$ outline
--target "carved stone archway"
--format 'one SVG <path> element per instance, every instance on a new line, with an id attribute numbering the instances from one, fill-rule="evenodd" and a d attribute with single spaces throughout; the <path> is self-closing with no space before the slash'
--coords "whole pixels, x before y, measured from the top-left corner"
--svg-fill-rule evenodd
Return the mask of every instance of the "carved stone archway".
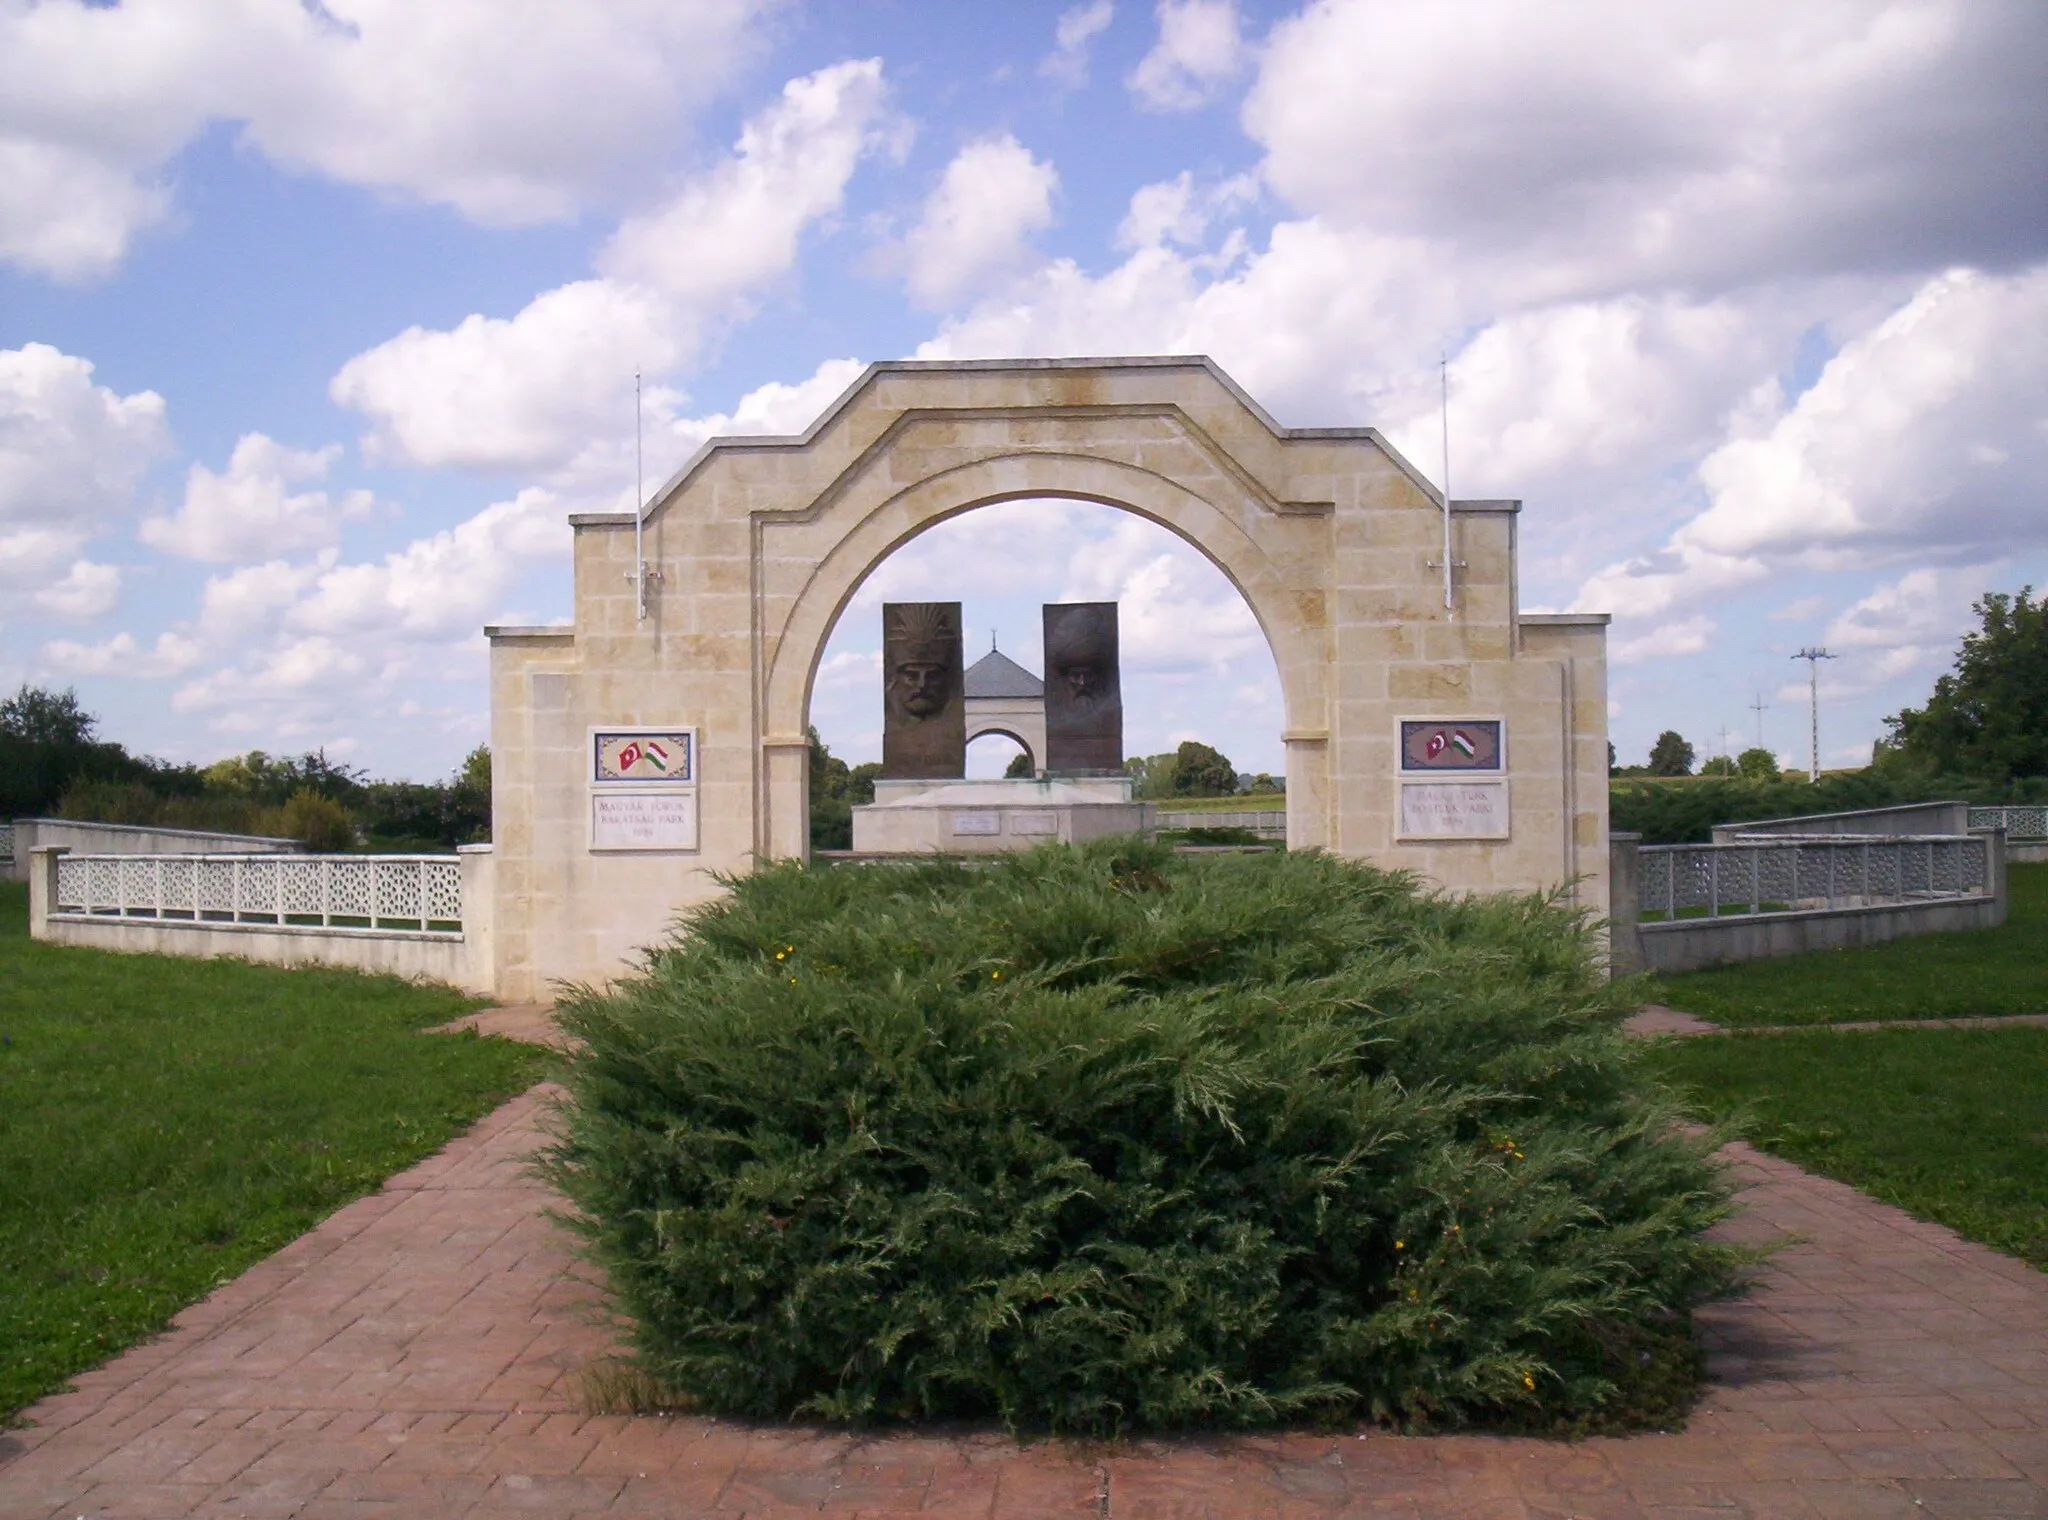
<path id="1" fill-rule="evenodd" d="M 1282 430 L 1206 358 L 876 364 L 802 436 L 714 440 L 653 497 L 638 520 L 652 581 L 645 620 L 637 616 L 634 513 L 575 517 L 576 620 L 570 629 L 492 629 L 497 963 L 504 995 L 528 995 L 551 977 L 603 976 L 660 933 L 670 914 L 717 891 L 715 875 L 808 850 L 806 711 L 827 636 L 862 580 L 899 545 L 945 519 L 999 501 L 1052 496 L 1111 504 L 1166 527 L 1207 555 L 1246 599 L 1274 654 L 1285 715 L 1289 844 L 1375 857 L 1458 888 L 1544 887 L 1586 876 L 1584 899 L 1604 908 L 1605 770 L 1604 617 L 1521 617 L 1514 606 L 1514 502 L 1453 503 L 1456 607 L 1442 604 L 1443 509 L 1429 485 L 1370 428 Z M 604 729 L 667 726 L 695 733 L 692 847 L 603 848 L 592 819 L 603 784 L 586 776 L 589 746 Z M 1401 800 L 1400 720 L 1498 722 L 1507 757 L 1487 782 L 1502 826 L 1493 838 L 1420 837 Z"/>

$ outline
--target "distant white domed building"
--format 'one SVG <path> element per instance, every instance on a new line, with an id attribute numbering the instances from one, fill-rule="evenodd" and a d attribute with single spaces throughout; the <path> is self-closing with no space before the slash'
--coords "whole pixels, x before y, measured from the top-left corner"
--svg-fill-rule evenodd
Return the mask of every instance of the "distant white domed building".
<path id="1" fill-rule="evenodd" d="M 1024 747 L 1035 775 L 1044 774 L 1046 725 L 1043 681 L 992 646 L 990 651 L 963 673 L 967 743 L 971 744 L 980 734 L 999 733 Z"/>

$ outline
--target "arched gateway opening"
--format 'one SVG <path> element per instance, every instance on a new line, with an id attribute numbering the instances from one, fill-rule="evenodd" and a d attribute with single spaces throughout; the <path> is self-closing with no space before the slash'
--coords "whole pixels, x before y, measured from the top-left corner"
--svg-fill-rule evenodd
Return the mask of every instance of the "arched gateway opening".
<path id="1" fill-rule="evenodd" d="M 828 635 L 859 584 L 898 546 L 945 519 L 992 503 L 1053 496 L 1109 503 L 1158 523 L 1200 549 L 1242 594 L 1273 652 L 1284 719 L 1288 843 L 1406 865 L 1453 889 L 1544 888 L 1570 882 L 1596 911 L 1606 907 L 1604 616 L 1522 616 L 1514 606 L 1514 502 L 1443 503 L 1373 429 L 1282 430 L 1205 358 L 876 364 L 800 438 L 713 440 L 638 513 L 575 517 L 575 623 L 571 627 L 492 629 L 495 959 L 501 996 L 532 996 L 552 979 L 606 977 L 661 934 L 676 911 L 717 892 L 716 875 L 808 852 L 808 701 Z M 1447 538 L 1455 577 L 1448 608 L 1442 562 Z"/>
<path id="2" fill-rule="evenodd" d="M 833 626 L 813 680 L 806 722 L 834 761 L 861 768 L 863 801 L 866 776 L 884 762 L 888 704 L 883 645 L 886 607 L 928 602 L 959 604 L 966 780 L 1040 776 L 1078 763 L 1047 745 L 1048 675 L 1045 618 L 1048 607 L 1075 603 L 1111 605 L 1118 651 L 1122 760 L 1154 759 L 1190 739 L 1223 751 L 1236 773 L 1265 776 L 1271 805 L 1282 801 L 1270 779 L 1285 772 L 1279 685 L 1270 645 L 1239 591 L 1199 547 L 1147 519 L 1111 504 L 1068 498 L 1025 498 L 956 514 L 899 545 L 856 589 Z M 1141 763 L 1134 771 L 1146 796 L 1161 796 L 1170 776 L 1152 778 Z M 812 799 L 832 812 L 836 788 Z M 814 822 L 814 847 L 838 831 L 818 832 Z"/>

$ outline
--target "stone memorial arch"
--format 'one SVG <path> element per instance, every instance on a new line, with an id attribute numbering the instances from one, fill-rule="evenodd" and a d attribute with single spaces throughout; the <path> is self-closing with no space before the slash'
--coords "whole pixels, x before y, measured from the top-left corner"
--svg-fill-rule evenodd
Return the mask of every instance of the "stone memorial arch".
<path id="1" fill-rule="evenodd" d="M 636 513 L 579 514 L 574 529 L 574 622 L 564 627 L 490 627 L 494 775 L 493 954 L 500 997 L 541 997 L 552 980 L 605 978 L 660 936 L 677 911 L 718 892 L 716 876 L 808 852 L 808 702 L 825 641 L 862 580 L 899 545 L 945 519 L 999 501 L 1060 496 L 1110 504 L 1164 525 L 1203 552 L 1243 594 L 1274 654 L 1283 704 L 1288 842 L 1406 867 L 1455 890 L 1572 888 L 1597 913 L 1607 906 L 1605 615 L 1520 614 L 1515 595 L 1515 501 L 1452 502 L 1453 607 L 1445 608 L 1441 497 L 1373 428 L 1282 429 L 1206 357 L 1136 359 L 900 362 L 874 365 L 800 437 L 713 439 Z"/>

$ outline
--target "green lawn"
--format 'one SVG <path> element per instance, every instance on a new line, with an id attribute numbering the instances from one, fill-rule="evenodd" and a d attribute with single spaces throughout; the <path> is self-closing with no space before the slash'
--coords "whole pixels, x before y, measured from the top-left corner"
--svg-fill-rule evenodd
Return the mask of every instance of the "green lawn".
<path id="1" fill-rule="evenodd" d="M 1745 1132 L 1762 1147 L 2002 1251 L 2048 1268 L 2048 1027 L 2016 1026 L 2003 1030 L 1902 1029 L 1846 1033 L 1821 1030 L 1772 1035 L 1689 1038 L 1658 1042 L 1645 1056 L 1652 1069 L 1689 1095 L 1708 1117 L 1744 1116 Z"/>
<path id="2" fill-rule="evenodd" d="M 2009 867 L 2009 921 L 1996 929 L 1917 936 L 1873 946 L 1746 963 L 1655 979 L 1649 997 L 1732 1027 L 2035 1013 L 2048 1013 L 2048 863 Z"/>
<path id="3" fill-rule="evenodd" d="M 455 990 L 335 970 L 301 970 L 54 947 L 27 939 L 25 885 L 0 882 L 0 1423 L 77 1372 L 158 1331 L 173 1313 L 430 1152 L 538 1076 L 541 1054 L 500 1039 L 421 1037 L 415 1032 L 479 1005 Z"/>
<path id="4" fill-rule="evenodd" d="M 1217 797 L 1160 798 L 1151 800 L 1163 811 L 1279 811 L 1284 812 L 1286 804 L 1285 793 L 1259 793 Z"/>

